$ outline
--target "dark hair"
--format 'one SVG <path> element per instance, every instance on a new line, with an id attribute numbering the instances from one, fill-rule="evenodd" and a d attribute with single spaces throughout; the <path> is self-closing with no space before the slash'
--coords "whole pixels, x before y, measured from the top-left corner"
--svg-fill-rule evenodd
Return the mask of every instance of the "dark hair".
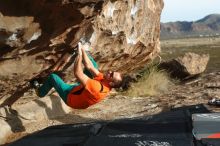
<path id="1" fill-rule="evenodd" d="M 122 80 L 117 82 L 114 82 L 114 85 L 111 87 L 116 88 L 120 88 L 122 85 L 123 81 L 123 77 L 122 76 Z"/>
<path id="2" fill-rule="evenodd" d="M 124 91 L 128 90 L 131 85 L 132 82 L 136 82 L 138 80 L 130 75 L 125 75 L 127 76 L 124 76 L 121 83 L 121 87 L 123 91 Z"/>

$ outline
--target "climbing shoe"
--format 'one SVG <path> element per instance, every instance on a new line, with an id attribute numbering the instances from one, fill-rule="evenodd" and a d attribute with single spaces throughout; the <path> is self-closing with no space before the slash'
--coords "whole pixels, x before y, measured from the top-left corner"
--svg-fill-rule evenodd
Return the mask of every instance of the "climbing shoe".
<path id="1" fill-rule="evenodd" d="M 36 89 L 38 89 L 40 86 L 39 82 L 36 80 L 31 80 L 30 83 L 30 87 Z"/>
<path id="2" fill-rule="evenodd" d="M 220 106 L 220 99 L 212 98 L 214 99 L 212 99 L 208 101 L 208 105 Z"/>
<path id="3" fill-rule="evenodd" d="M 37 96 L 39 96 L 39 92 L 40 84 L 37 80 L 31 80 L 30 82 L 30 86 L 32 89 L 33 87 L 35 91 Z"/>

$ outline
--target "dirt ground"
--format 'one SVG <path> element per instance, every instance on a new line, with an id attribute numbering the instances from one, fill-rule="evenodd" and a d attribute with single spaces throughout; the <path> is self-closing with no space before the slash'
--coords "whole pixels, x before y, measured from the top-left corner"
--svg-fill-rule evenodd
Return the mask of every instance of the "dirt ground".
<path id="1" fill-rule="evenodd" d="M 110 96 L 100 103 L 99 103 L 84 110 L 77 110 L 73 109 L 70 113 L 64 116 L 53 119 L 49 119 L 30 123 L 27 125 L 25 125 L 25 131 L 12 134 L 8 139 L 8 143 L 18 139 L 24 136 L 47 127 L 50 126 L 63 124 L 84 123 L 89 122 L 100 121 L 105 120 L 105 121 L 118 119 L 139 117 L 149 115 L 156 114 L 161 112 L 170 110 L 172 108 L 184 106 L 189 105 L 201 104 L 205 104 L 207 108 L 215 112 L 220 112 L 220 107 L 214 107 L 207 104 L 208 100 L 214 97 L 220 98 L 220 72 L 204 74 L 197 79 L 189 81 L 184 83 L 173 85 L 169 90 L 169 92 L 162 95 L 142 97 L 131 97 L 123 96 L 119 93 L 113 91 Z M 28 101 L 24 99 L 19 99 L 15 104 L 23 104 Z M 32 94 L 32 100 L 37 98 L 31 90 L 28 94 Z M 51 96 L 57 96 L 57 94 L 52 91 Z"/>

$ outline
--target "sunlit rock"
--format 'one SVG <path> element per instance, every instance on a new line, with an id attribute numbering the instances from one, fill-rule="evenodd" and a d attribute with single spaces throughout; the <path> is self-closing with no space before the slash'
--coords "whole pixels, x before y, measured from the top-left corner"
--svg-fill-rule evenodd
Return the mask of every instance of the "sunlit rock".
<path id="1" fill-rule="evenodd" d="M 100 0 L 76 0 L 72 1 L 68 0 L 56 0 L 52 1 L 34 0 L 35 1 L 22 0 L 18 2 L 8 0 L 7 2 L 1 1 L 0 6 L 1 19 L 0 24 L 0 47 L 10 46 L 14 48 L 5 50 L 0 54 L 4 58 L 10 58 L 13 56 L 19 56 L 19 58 L 28 57 L 35 59 L 40 58 L 47 58 L 47 56 L 55 55 L 53 61 L 45 60 L 46 66 L 40 69 L 43 70 L 53 65 L 67 52 L 73 52 L 73 49 L 67 48 L 65 46 L 77 47 L 76 46 L 81 37 L 85 37 L 87 42 L 90 42 L 93 49 L 91 53 L 98 62 L 102 70 L 106 70 L 110 69 L 117 70 L 124 72 L 133 71 L 140 68 L 154 58 L 160 51 L 159 37 L 160 33 L 160 16 L 163 6 L 163 1 L 161 0 L 156 1 L 150 0 L 115 0 L 117 1 L 107 0 L 104 1 Z M 28 65 L 28 63 L 23 65 Z"/>

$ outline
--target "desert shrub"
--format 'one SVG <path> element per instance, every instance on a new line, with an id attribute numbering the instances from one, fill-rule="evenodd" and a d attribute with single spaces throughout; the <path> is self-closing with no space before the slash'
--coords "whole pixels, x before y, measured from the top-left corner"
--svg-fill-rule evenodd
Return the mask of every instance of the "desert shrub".
<path id="1" fill-rule="evenodd" d="M 131 84 L 130 88 L 126 91 L 124 91 L 124 94 L 128 96 L 136 96 L 134 97 L 141 96 L 147 96 L 158 95 L 167 92 L 172 83 L 171 79 L 169 77 L 168 73 L 162 70 L 160 70 L 155 66 L 151 65 L 153 66 L 149 66 L 145 69 L 140 72 L 141 76 L 137 81 L 138 82 L 131 83 Z"/>

